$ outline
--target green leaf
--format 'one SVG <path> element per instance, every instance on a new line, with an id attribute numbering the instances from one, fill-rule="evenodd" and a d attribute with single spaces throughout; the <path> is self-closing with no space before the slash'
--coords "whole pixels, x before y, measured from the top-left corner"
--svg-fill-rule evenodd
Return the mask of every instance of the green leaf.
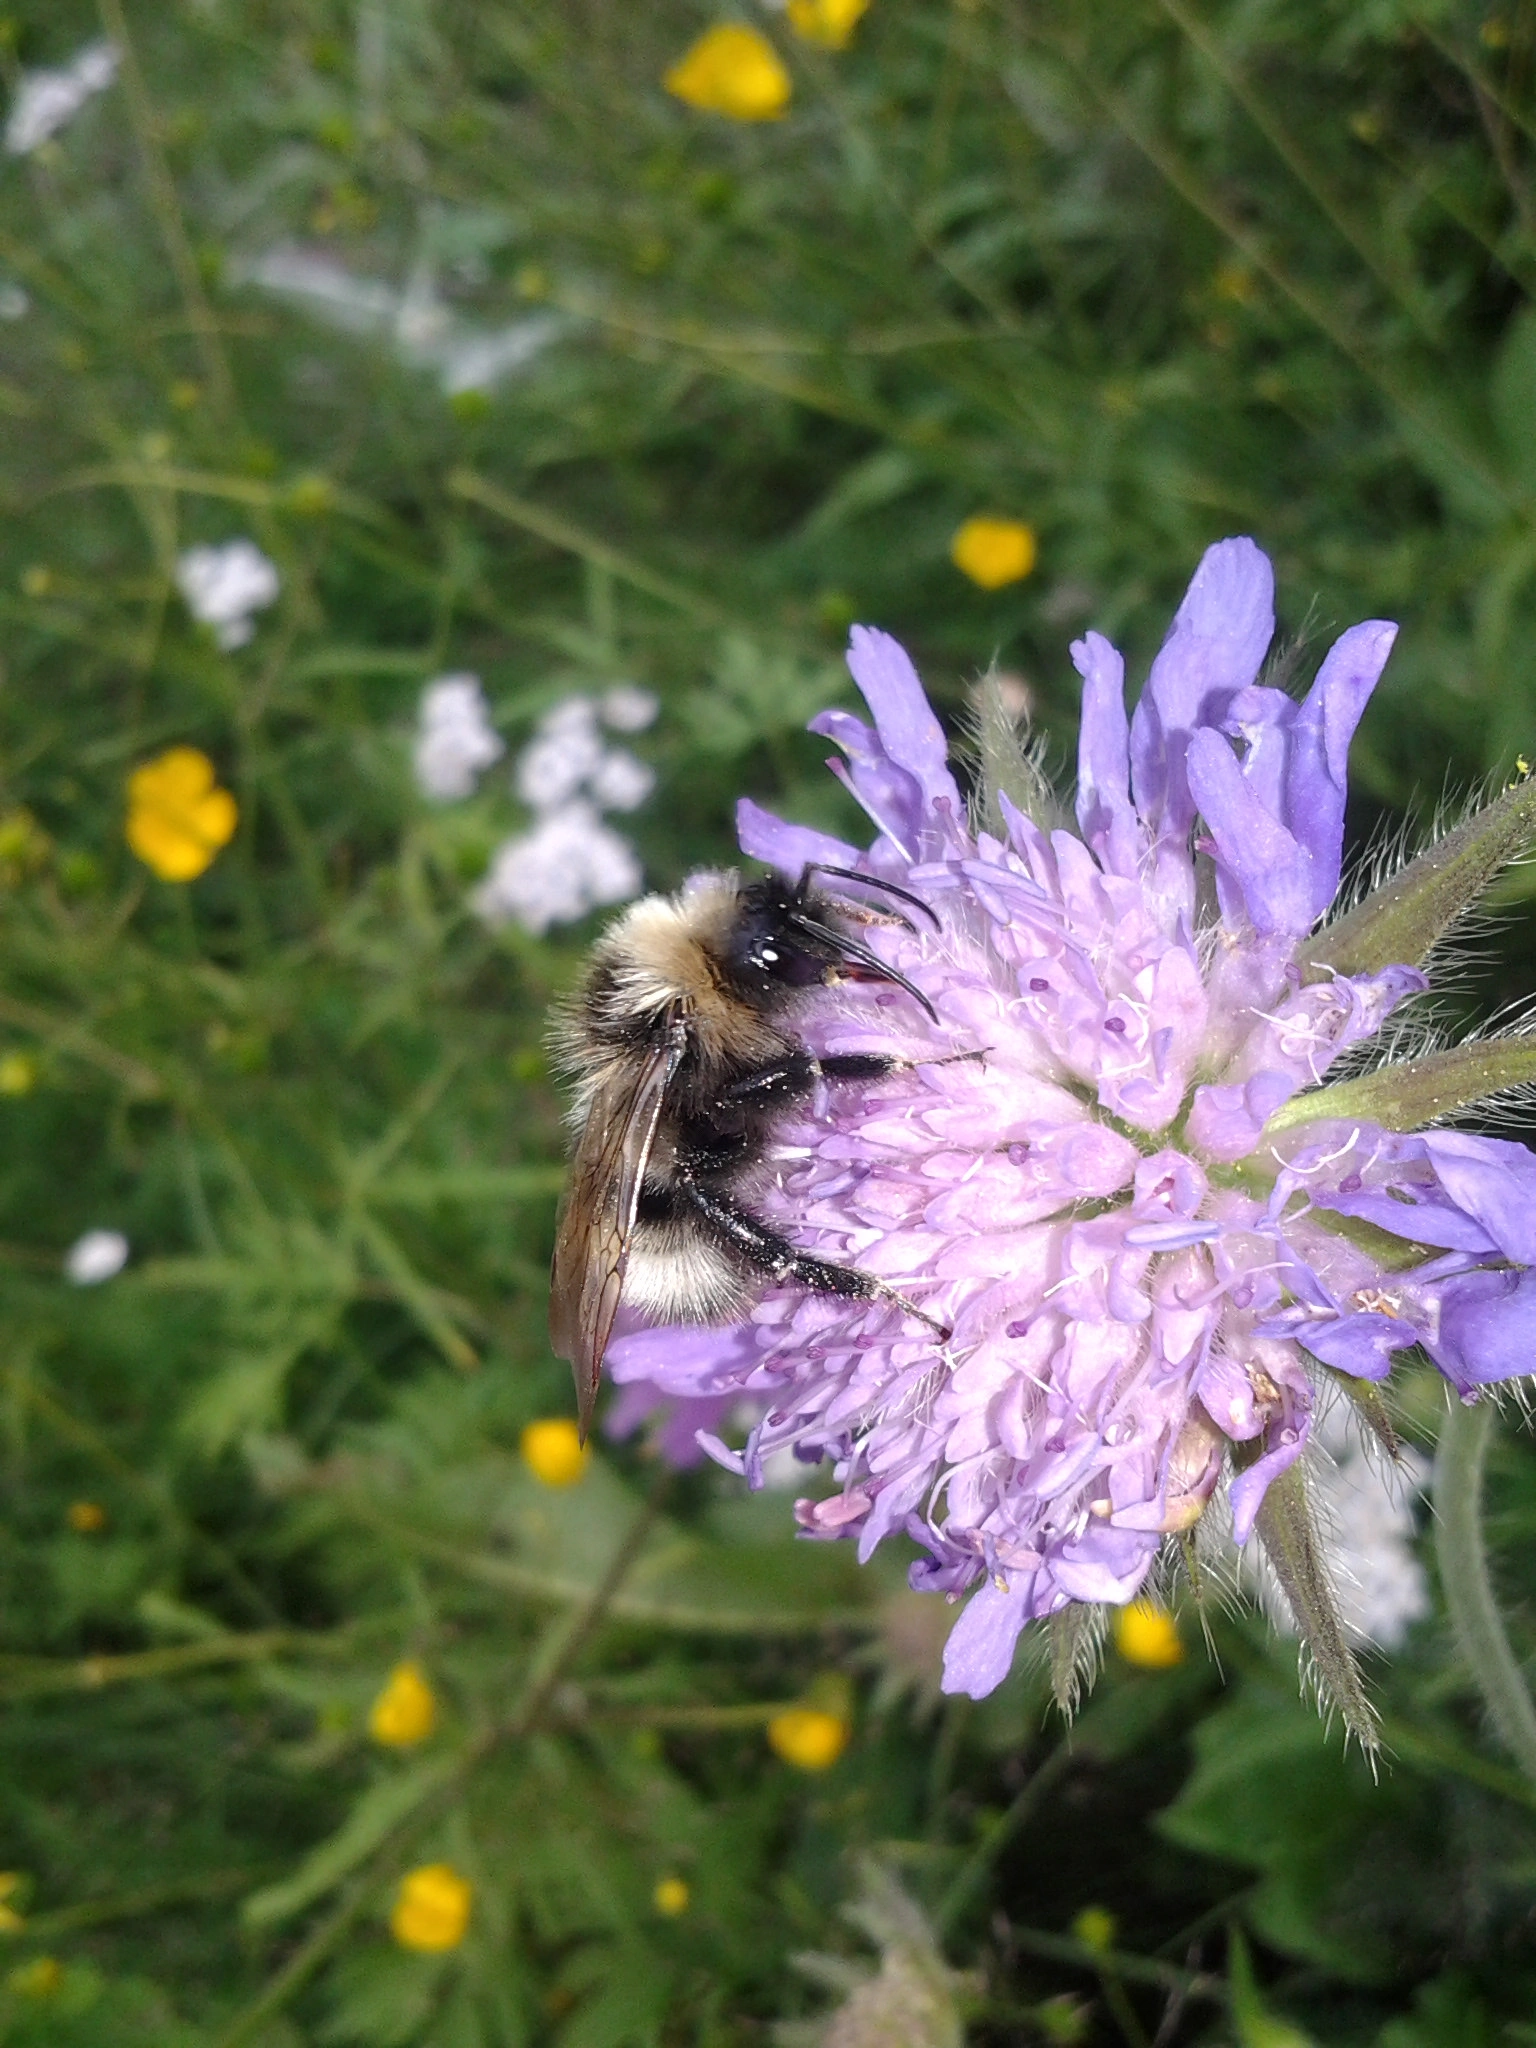
<path id="1" fill-rule="evenodd" d="M 1270 1117 L 1263 1136 L 1271 1137 L 1289 1128 L 1324 1119 L 1348 1119 L 1374 1122 L 1394 1131 L 1418 1130 L 1435 1119 L 1536 1081 L 1536 1037 L 1474 1040 L 1462 1046 L 1383 1066 L 1370 1072 L 1292 1098 Z"/>
<path id="2" fill-rule="evenodd" d="M 1387 1772 L 1376 1782 L 1365 1759 L 1329 1738 L 1314 1711 L 1292 1691 L 1250 1681 L 1201 1720 L 1193 1736 L 1197 1764 L 1176 1799 L 1157 1819 L 1158 1832 L 1182 1847 L 1259 1873 L 1244 1902 L 1248 1925 L 1271 1948 L 1320 1965 L 1353 1984 L 1391 1980 L 1423 1930 L 1427 1891 L 1443 1858 L 1443 1820 L 1431 1794 L 1409 1774 Z"/>
<path id="3" fill-rule="evenodd" d="M 1235 1926 L 1228 1933 L 1228 1976 L 1231 1996 L 1230 2011 L 1239 2048 L 1314 2048 L 1313 2037 L 1270 2011 L 1259 1993 L 1246 1940 L 1240 1929 Z"/>
<path id="4" fill-rule="evenodd" d="M 1394 963 L 1421 963 L 1450 927 L 1473 906 L 1500 869 L 1524 850 L 1536 833 L 1536 778 L 1520 782 L 1442 837 L 1349 912 L 1319 933 L 1302 954 L 1302 966 L 1316 980 L 1331 972 L 1354 975 L 1377 972 Z"/>

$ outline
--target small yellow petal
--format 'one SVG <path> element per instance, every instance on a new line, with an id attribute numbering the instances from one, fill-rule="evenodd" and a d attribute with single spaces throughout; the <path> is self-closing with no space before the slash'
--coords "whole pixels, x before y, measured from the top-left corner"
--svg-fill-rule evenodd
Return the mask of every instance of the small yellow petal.
<path id="1" fill-rule="evenodd" d="M 369 1733 L 376 1742 L 390 1747 L 411 1747 L 431 1736 L 436 1723 L 437 1708 L 435 1695 L 420 1666 L 411 1660 L 396 1666 L 372 1705 L 368 1720 Z"/>
<path id="2" fill-rule="evenodd" d="M 421 1865 L 407 1873 L 402 1880 L 390 1918 L 390 1931 L 401 1946 L 422 1953 L 442 1953 L 457 1947 L 463 1940 L 469 1924 L 473 1899 L 473 1885 L 448 1863 Z"/>
<path id="3" fill-rule="evenodd" d="M 814 1772 L 830 1769 L 846 1748 L 851 1732 L 849 1723 L 841 1717 L 814 1708 L 791 1708 L 777 1715 L 768 1723 L 767 1734 L 770 1746 L 778 1756 L 798 1769 Z"/>
<path id="4" fill-rule="evenodd" d="M 200 749 L 179 745 L 133 771 L 128 780 L 129 804 L 173 805 L 191 802 L 214 786 L 215 772 L 212 762 Z"/>
<path id="5" fill-rule="evenodd" d="M 581 1441 L 574 1421 L 561 1417 L 538 1420 L 527 1425 L 521 1433 L 520 1446 L 522 1456 L 529 1469 L 542 1484 L 554 1488 L 570 1487 L 583 1477 L 591 1452 Z"/>
<path id="6" fill-rule="evenodd" d="M 1116 1649 L 1125 1661 L 1144 1669 L 1167 1669 L 1182 1662 L 1186 1654 L 1175 1619 L 1165 1608 L 1151 1601 L 1140 1600 L 1118 1609 L 1113 1620 L 1113 1636 Z"/>
<path id="7" fill-rule="evenodd" d="M 835 50 L 846 47 L 858 22 L 868 8 L 871 0 L 788 0 L 787 14 L 791 27 L 804 40 Z"/>
<path id="8" fill-rule="evenodd" d="M 690 1886 L 680 1877 L 673 1875 L 660 1879 L 653 1892 L 653 1905 L 656 1911 L 666 1917 L 679 1917 L 687 1911 L 691 1900 Z"/>
<path id="9" fill-rule="evenodd" d="M 718 113 L 741 122 L 781 118 L 790 100 L 793 82 L 773 46 L 759 31 L 743 25 L 727 23 L 709 28 L 665 74 L 662 82 L 669 93 L 700 110 Z"/>
<path id="10" fill-rule="evenodd" d="M 87 1534 L 96 1533 L 103 1529 L 108 1519 L 106 1510 L 101 1504 L 92 1500 L 80 1499 L 70 1503 L 66 1511 L 66 1519 L 70 1528 L 78 1533 Z"/>
<path id="11" fill-rule="evenodd" d="M 1022 521 L 988 516 L 975 516 L 965 521 L 953 537 L 950 556 L 961 572 L 983 589 L 994 590 L 1029 576 L 1038 557 L 1035 530 Z"/>

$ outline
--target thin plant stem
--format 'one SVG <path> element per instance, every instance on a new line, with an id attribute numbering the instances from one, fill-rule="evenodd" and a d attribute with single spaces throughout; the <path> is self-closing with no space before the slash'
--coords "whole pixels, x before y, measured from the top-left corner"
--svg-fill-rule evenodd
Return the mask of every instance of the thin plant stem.
<path id="1" fill-rule="evenodd" d="M 1441 1432 L 1434 1473 L 1437 1560 L 1445 1599 L 1460 1650 L 1479 1686 L 1500 1739 L 1526 1775 L 1536 1781 L 1536 1708 L 1506 1634 L 1494 1595 L 1483 1538 L 1481 1507 L 1484 1464 L 1494 1425 L 1494 1408 L 1486 1401 L 1470 1407 L 1453 1402 Z"/>
<path id="2" fill-rule="evenodd" d="M 1038 1766 L 1007 1808 L 992 1822 L 944 1892 L 935 1919 L 941 1937 L 951 1934 L 990 1872 L 995 1859 L 1031 1817 L 1039 1803 L 1064 1774 L 1071 1761 L 1070 1743 L 1064 1738 Z"/>

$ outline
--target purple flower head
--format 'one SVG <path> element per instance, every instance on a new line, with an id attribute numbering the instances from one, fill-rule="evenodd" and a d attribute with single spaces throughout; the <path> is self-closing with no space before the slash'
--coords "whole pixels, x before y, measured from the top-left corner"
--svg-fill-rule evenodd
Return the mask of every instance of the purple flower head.
<path id="1" fill-rule="evenodd" d="M 1274 626 L 1270 564 L 1250 539 L 1206 553 L 1129 719 L 1120 655 L 1093 632 L 1071 650 L 1084 683 L 1075 834 L 1036 823 L 1000 794 L 1003 837 L 973 828 L 913 664 L 884 633 L 856 627 L 848 662 L 875 722 L 829 711 L 812 724 L 841 750 L 832 764 L 878 833 L 867 852 L 740 805 L 743 850 L 792 877 L 817 860 L 897 883 L 931 907 L 938 928 L 872 928 L 869 942 L 933 1003 L 937 1027 L 900 988 L 825 993 L 803 1021 L 812 1053 L 896 1052 L 911 1067 L 878 1083 L 834 1085 L 781 1125 L 755 1204 L 807 1252 L 879 1275 L 951 1332 L 946 1342 L 894 1305 L 770 1288 L 743 1322 L 721 1330 L 631 1330 L 610 1352 L 631 1415 L 662 1395 L 702 1422 L 695 1441 L 753 1484 L 777 1449 L 823 1465 L 835 1490 L 796 1504 L 806 1536 L 856 1540 L 862 1557 L 901 1533 L 923 1549 L 912 1583 L 968 1600 L 948 1641 L 945 1688 L 981 1697 L 1005 1678 L 1022 1627 L 1076 1603 L 1122 1603 L 1137 1595 L 1168 1539 L 1193 1528 L 1226 1477 L 1236 1540 L 1264 1530 L 1306 1445 L 1322 1370 L 1379 1380 L 1408 1346 L 1421 1344 L 1461 1392 L 1527 1368 L 1536 1336 L 1536 1158 L 1521 1146 L 1442 1129 L 1408 1136 L 1388 1094 L 1376 1120 L 1326 1106 L 1363 1082 L 1322 1086 L 1342 1054 L 1352 1075 L 1388 1015 L 1428 985 L 1419 965 L 1342 938 L 1331 960 L 1314 929 L 1339 889 L 1347 748 L 1395 633 L 1374 621 L 1338 639 L 1301 701 L 1258 680 Z M 759 1418 L 739 1454 L 717 1436 L 718 1419 L 745 1401 Z"/>

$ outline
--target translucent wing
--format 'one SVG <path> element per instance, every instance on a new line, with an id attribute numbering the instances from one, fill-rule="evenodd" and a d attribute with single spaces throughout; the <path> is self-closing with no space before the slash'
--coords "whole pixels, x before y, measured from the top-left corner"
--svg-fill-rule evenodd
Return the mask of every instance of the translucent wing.
<path id="1" fill-rule="evenodd" d="M 596 1092 L 576 1148 L 554 1254 L 550 1308 L 550 1336 L 555 1353 L 573 1363 L 580 1429 L 585 1439 L 597 1395 L 602 1362 L 617 1310 L 639 1197 L 666 1089 L 687 1044 L 682 1016 L 674 1011 L 665 1037 L 637 1069 Z"/>

